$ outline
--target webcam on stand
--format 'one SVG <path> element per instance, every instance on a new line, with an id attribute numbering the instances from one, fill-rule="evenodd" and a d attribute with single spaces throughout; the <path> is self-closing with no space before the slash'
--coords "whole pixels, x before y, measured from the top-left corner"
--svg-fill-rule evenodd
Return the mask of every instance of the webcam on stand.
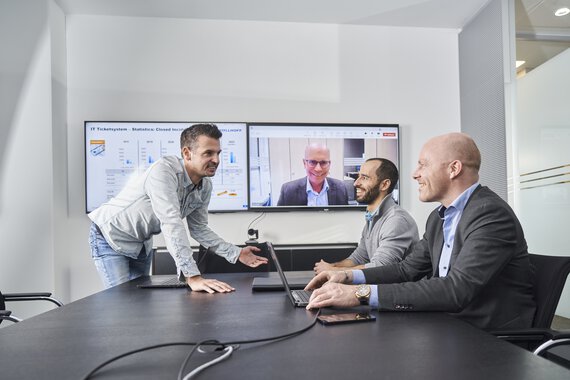
<path id="1" fill-rule="evenodd" d="M 257 229 L 253 229 L 251 228 L 247 230 L 248 236 L 248 240 L 244 243 L 247 244 L 258 244 L 259 232 Z"/>

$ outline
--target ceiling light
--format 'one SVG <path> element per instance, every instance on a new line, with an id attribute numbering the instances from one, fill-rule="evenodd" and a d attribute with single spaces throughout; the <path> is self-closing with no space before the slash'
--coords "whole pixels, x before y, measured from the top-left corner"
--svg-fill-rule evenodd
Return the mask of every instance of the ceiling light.
<path id="1" fill-rule="evenodd" d="M 526 61 L 521 61 L 517 60 L 516 63 L 516 67 L 517 69 L 521 66 L 525 64 Z"/>
<path id="2" fill-rule="evenodd" d="M 555 16 L 559 16 L 559 17 L 567 15 L 570 13 L 570 8 L 566 7 L 561 7 L 554 11 Z"/>

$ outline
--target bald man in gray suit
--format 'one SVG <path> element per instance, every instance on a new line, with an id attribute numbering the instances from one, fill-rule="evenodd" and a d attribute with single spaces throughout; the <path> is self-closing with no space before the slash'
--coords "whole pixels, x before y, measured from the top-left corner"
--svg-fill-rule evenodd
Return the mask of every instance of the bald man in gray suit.
<path id="1" fill-rule="evenodd" d="M 429 215 L 423 239 L 413 246 L 408 256 L 400 263 L 387 266 L 340 272 L 322 272 L 307 285 L 307 289 L 314 289 L 308 308 L 317 308 L 331 306 L 351 307 L 361 304 L 368 304 L 381 310 L 406 311 L 438 311 L 447 312 L 482 329 L 526 328 L 531 326 L 535 311 L 532 286 L 533 275 L 522 228 L 514 212 L 505 201 L 488 188 L 479 184 L 480 153 L 474 141 L 466 134 L 453 133 L 432 138 L 423 146 L 413 178 L 419 183 L 419 197 L 421 201 L 442 203 Z"/>

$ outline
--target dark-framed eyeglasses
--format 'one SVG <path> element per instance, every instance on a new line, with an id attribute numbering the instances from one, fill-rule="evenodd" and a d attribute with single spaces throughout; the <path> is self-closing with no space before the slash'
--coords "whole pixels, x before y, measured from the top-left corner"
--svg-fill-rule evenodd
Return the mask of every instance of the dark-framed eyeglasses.
<path id="1" fill-rule="evenodd" d="M 322 161 L 314 160 L 310 160 L 304 159 L 304 162 L 310 167 L 315 167 L 318 165 L 320 165 L 322 169 L 323 168 L 330 166 L 331 161 L 329 160 L 320 160 Z"/>

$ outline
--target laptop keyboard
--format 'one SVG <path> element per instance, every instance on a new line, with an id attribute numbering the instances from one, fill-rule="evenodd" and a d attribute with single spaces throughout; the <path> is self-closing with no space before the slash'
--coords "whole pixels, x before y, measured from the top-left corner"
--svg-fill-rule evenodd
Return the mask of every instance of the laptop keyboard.
<path id="1" fill-rule="evenodd" d="M 160 283 L 161 286 L 178 286 L 183 287 L 187 285 L 185 283 L 180 281 L 178 278 L 174 277 L 175 278 L 171 278 Z"/>
<path id="2" fill-rule="evenodd" d="M 296 291 L 292 291 L 292 292 L 298 300 L 308 303 L 311 295 L 312 293 L 311 291 L 299 290 L 294 290 Z"/>

